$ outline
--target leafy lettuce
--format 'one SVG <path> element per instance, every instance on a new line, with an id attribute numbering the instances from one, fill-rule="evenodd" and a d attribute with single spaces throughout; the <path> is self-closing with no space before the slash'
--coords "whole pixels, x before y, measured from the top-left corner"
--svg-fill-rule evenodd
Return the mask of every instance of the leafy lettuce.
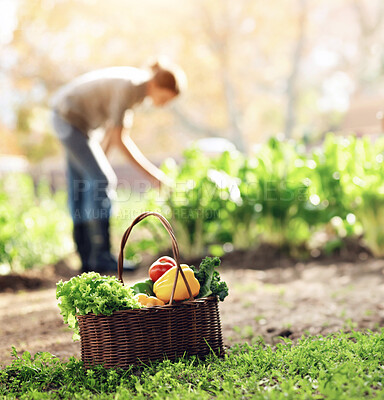
<path id="1" fill-rule="evenodd" d="M 141 306 L 135 298 L 133 292 L 129 287 L 123 286 L 116 277 L 108 276 L 102 276 L 94 271 L 76 276 L 65 282 L 61 281 L 57 282 L 56 297 L 59 301 L 59 307 L 65 323 L 74 331 L 73 340 L 78 340 L 80 339 L 78 322 L 75 315 L 84 315 L 90 313 L 107 315 L 111 315 L 114 311 L 128 309 L 141 308 Z"/>

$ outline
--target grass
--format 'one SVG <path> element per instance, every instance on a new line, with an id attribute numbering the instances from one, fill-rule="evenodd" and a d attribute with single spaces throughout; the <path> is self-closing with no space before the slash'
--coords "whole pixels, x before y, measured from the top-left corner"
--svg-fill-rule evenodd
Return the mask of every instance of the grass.
<path id="1" fill-rule="evenodd" d="M 176 362 L 165 361 L 145 366 L 135 367 L 128 371 L 116 370 L 107 370 L 101 367 L 90 370 L 84 370 L 81 362 L 73 357 L 65 363 L 48 353 L 38 353 L 32 357 L 27 351 L 19 358 L 14 348 L 15 360 L 9 365 L 0 370 L 0 398 L 5 399 L 185 399 L 319 399 L 358 399 L 367 398 L 384 399 L 384 329 L 380 333 L 362 332 L 340 333 L 324 337 L 320 336 L 302 338 L 295 346 L 288 340 L 274 348 L 260 345 L 252 346 L 246 344 L 233 346 L 222 359 L 213 355 L 202 361 L 196 358 L 182 359 Z"/>

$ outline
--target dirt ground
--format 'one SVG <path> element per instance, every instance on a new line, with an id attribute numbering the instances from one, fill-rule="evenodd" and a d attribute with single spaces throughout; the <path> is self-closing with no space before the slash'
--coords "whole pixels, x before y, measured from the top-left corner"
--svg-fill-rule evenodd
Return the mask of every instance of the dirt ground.
<path id="1" fill-rule="evenodd" d="M 273 344 L 280 340 L 280 336 L 296 339 L 305 334 L 327 334 L 342 329 L 377 329 L 384 325 L 384 261 L 371 258 L 364 261 L 331 263 L 322 261 L 305 263 L 286 262 L 280 267 L 275 265 L 271 268 L 262 270 L 245 268 L 238 264 L 234 267 L 225 262 L 221 274 L 230 287 L 230 295 L 220 306 L 222 325 L 225 344 L 229 346 L 237 342 L 257 343 L 261 336 L 265 342 Z M 45 283 L 43 287 L 37 283 L 28 289 L 13 291 L 0 293 L 0 365 L 11 362 L 11 347 L 15 346 L 19 353 L 27 350 L 33 353 L 40 351 L 48 351 L 66 360 L 69 356 L 80 357 L 80 342 L 72 342 L 71 333 L 63 323 L 56 303 L 54 283 L 58 276 L 68 277 L 75 272 L 65 266 L 59 265 L 44 272 Z M 134 282 L 146 276 L 146 269 L 143 268 L 125 277 L 125 283 Z M 19 289 L 24 286 L 20 282 Z"/>

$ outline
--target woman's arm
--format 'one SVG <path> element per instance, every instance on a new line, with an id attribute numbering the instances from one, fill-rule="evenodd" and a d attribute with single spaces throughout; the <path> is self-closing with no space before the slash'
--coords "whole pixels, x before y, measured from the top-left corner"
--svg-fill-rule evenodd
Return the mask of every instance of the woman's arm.
<path id="1" fill-rule="evenodd" d="M 133 123 L 133 118 L 134 114 L 132 110 L 126 110 L 124 114 L 124 119 L 123 117 L 124 124 L 118 125 L 113 125 L 111 122 L 106 126 L 104 138 L 101 142 L 101 146 L 105 153 L 107 155 L 112 146 L 119 146 L 122 136 L 122 132 L 125 126 L 126 131 L 132 127 Z"/>
<path id="2" fill-rule="evenodd" d="M 130 161 L 142 170 L 150 181 L 156 185 L 161 184 L 170 185 L 170 180 L 164 173 L 148 160 L 138 148 L 131 138 L 127 136 L 123 141 L 122 136 L 123 127 L 114 127 L 108 129 L 101 145 L 106 154 L 108 153 L 111 147 L 117 147 Z"/>
<path id="3" fill-rule="evenodd" d="M 114 130 L 116 129 L 109 128 L 107 130 L 106 128 L 105 134 L 100 144 L 105 154 L 108 155 L 109 152 L 112 146 L 112 137 L 119 134 L 120 133 Z M 121 131 L 120 134 L 121 136 Z"/>

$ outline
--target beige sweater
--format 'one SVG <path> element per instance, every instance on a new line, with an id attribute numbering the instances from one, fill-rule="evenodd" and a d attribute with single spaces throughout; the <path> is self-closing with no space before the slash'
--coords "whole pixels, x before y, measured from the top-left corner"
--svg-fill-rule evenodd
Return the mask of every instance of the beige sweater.
<path id="1" fill-rule="evenodd" d="M 52 97 L 51 104 L 52 108 L 63 118 L 72 125 L 76 127 L 85 134 L 90 130 L 103 126 L 109 123 L 113 126 L 123 126 L 124 115 L 126 110 L 132 109 L 134 105 L 142 102 L 146 95 L 146 84 L 150 78 L 149 74 L 145 71 L 129 67 L 112 67 L 91 72 L 81 76 L 64 86 Z"/>

